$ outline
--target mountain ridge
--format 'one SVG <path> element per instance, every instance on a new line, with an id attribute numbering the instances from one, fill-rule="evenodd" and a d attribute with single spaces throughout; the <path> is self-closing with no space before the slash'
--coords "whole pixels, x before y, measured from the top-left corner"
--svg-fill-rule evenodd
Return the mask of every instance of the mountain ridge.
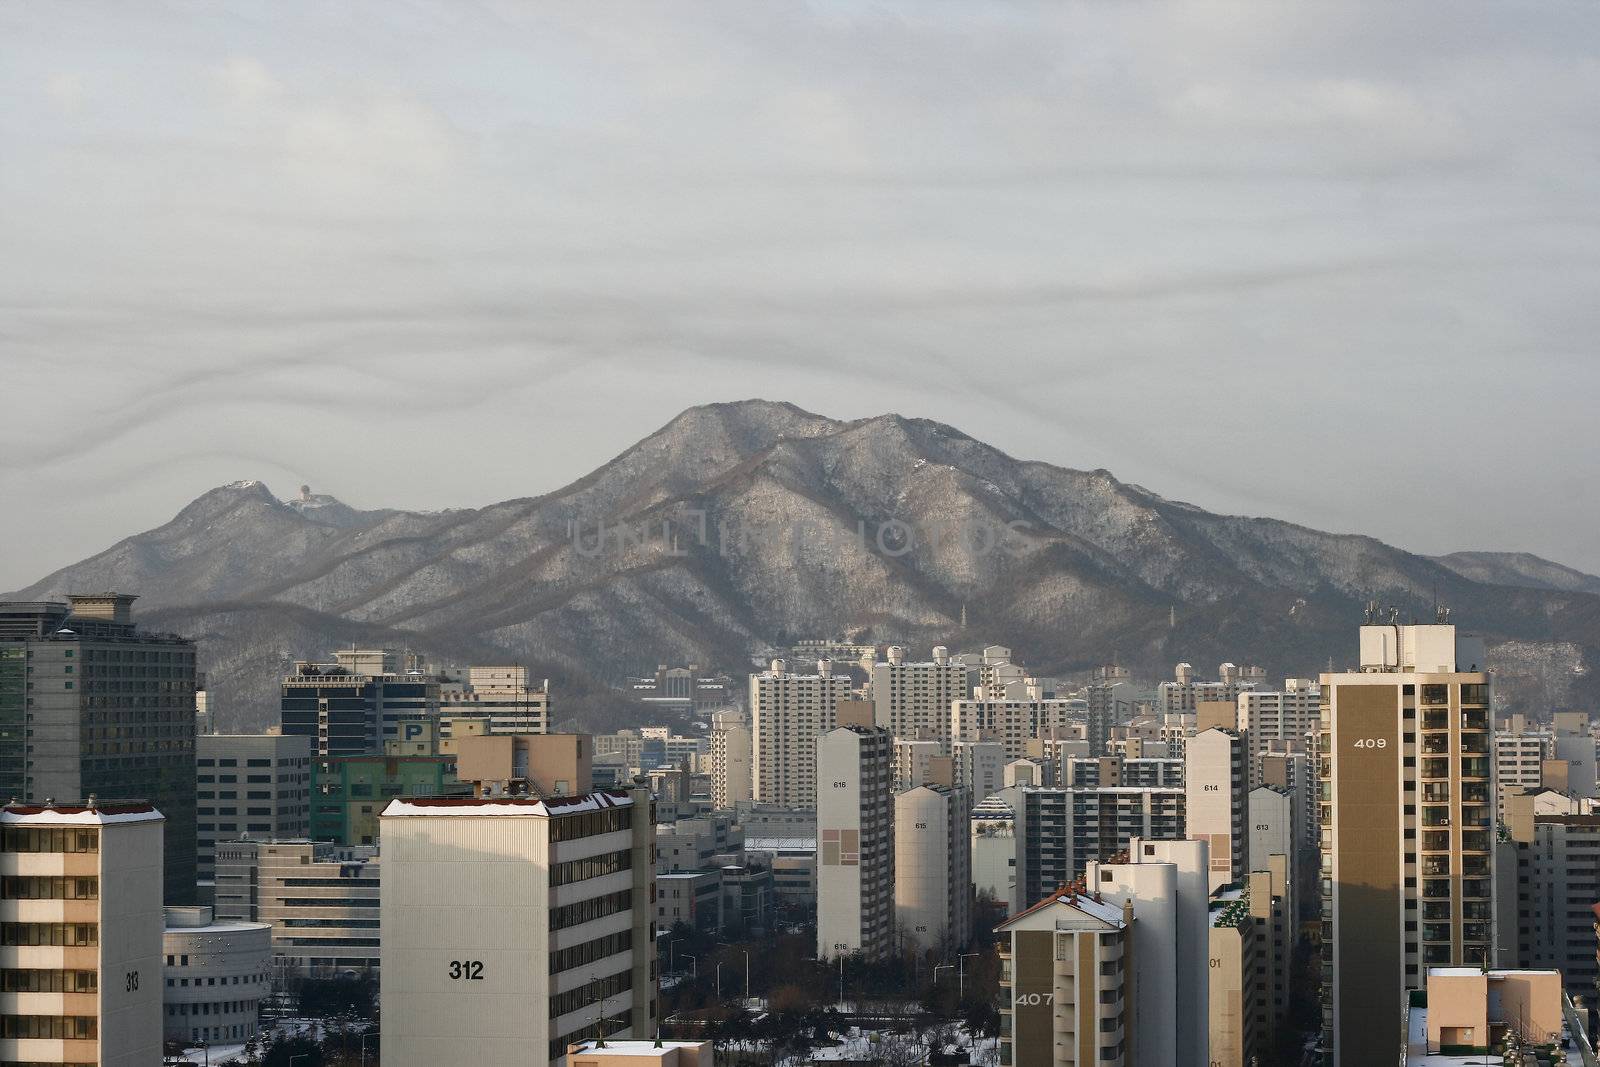
<path id="1" fill-rule="evenodd" d="M 755 400 L 691 407 L 590 473 L 546 493 L 447 512 L 357 511 L 328 496 L 305 508 L 280 501 L 260 482 L 233 483 L 203 493 L 163 526 L 125 539 L 18 592 L 28 599 L 98 587 L 140 592 L 145 615 L 202 633 L 203 657 L 233 667 L 212 680 L 227 720 L 252 729 L 275 719 L 277 673 L 356 634 L 405 642 L 430 655 L 521 659 L 562 678 L 575 699 L 563 705 L 591 725 L 618 725 L 631 714 L 606 687 L 662 661 L 701 662 L 734 671 L 798 637 L 849 632 L 915 644 L 1007 643 L 1040 672 L 1072 675 L 1119 652 L 1147 678 L 1178 660 L 1253 659 L 1277 676 L 1318 670 L 1330 650 L 1352 650 L 1360 604 L 1377 598 L 1427 618 L 1436 595 L 1457 609 L 1456 620 L 1509 650 L 1502 693 L 1531 710 L 1592 699 L 1600 631 L 1600 580 L 1535 557 L 1517 561 L 1412 554 L 1362 534 L 1333 534 L 1272 518 L 1220 515 L 1095 471 L 1015 458 L 951 426 L 892 413 L 842 422 L 781 401 Z"/>

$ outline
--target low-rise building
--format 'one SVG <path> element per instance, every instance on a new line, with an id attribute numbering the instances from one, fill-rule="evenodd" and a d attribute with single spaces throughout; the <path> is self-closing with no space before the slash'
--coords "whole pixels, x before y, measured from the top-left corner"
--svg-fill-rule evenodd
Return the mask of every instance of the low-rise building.
<path id="1" fill-rule="evenodd" d="M 217 920 L 212 907 L 166 907 L 163 939 L 164 968 L 165 1037 L 193 1044 L 244 1043 L 256 1035 L 260 1001 L 271 991 L 271 928 L 267 923 Z"/>
<path id="2" fill-rule="evenodd" d="M 312 765 L 312 807 L 310 817 L 310 838 L 350 846 L 369 846 L 377 844 L 378 814 L 387 802 L 396 797 L 434 796 L 470 792 L 470 786 L 464 786 L 456 779 L 453 760 L 442 756 L 349 756 L 316 758 Z"/>
<path id="3" fill-rule="evenodd" d="M 344 847 L 325 842 L 250 840 L 221 843 L 218 847 L 215 915 L 218 920 L 266 923 L 271 929 L 274 982 L 292 977 L 328 978 L 373 973 L 379 961 L 379 862 L 376 847 Z"/>
<path id="4" fill-rule="evenodd" d="M 662 1041 L 597 1039 L 569 1046 L 566 1059 L 567 1067 L 713 1067 L 713 1041 Z"/>

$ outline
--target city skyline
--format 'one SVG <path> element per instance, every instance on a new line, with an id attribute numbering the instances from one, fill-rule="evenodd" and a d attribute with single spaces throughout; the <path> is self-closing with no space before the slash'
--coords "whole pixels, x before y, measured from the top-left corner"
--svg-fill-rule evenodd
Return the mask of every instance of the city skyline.
<path id="1" fill-rule="evenodd" d="M 1523 550 L 1593 573 L 1599 501 L 1571 491 L 1571 475 L 1600 459 L 1585 428 L 1597 367 L 1581 355 L 1592 331 L 1594 72 L 1585 52 L 1600 12 L 1419 5 L 1272 12 L 1236 6 L 817 7 L 776 18 L 751 8 L 654 5 L 592 10 L 415 7 L 380 19 L 375 8 L 15 8 L 3 14 L 8 165 L 0 181 L 9 301 L 0 437 L 6 554 L 0 585 L 12 589 L 167 518 L 205 488 L 242 478 L 325 489 L 360 507 L 442 508 L 532 495 L 565 485 L 695 402 L 765 396 L 845 419 L 892 410 L 954 424 L 1010 453 L 1115 476 L 1211 508 L 1372 535 L 1414 551 Z M 1395 437 L 1439 418 L 1466 432 L 1415 434 L 1397 455 Z M 1430 486 L 1429 508 L 1403 507 L 1419 482 Z M 1494 484 L 1497 507 L 1482 508 L 1479 482 Z"/>

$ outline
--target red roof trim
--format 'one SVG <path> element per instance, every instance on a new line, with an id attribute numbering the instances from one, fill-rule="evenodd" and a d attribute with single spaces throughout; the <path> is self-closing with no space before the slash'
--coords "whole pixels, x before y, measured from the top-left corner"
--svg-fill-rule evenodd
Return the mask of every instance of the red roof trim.
<path id="1" fill-rule="evenodd" d="M 12 804 L 4 806 L 2 810 L 7 813 L 19 815 L 62 814 L 62 815 L 92 813 L 104 815 L 116 815 L 154 813 L 157 809 L 150 803 L 138 803 L 136 804 L 105 804 L 94 807 L 63 805 L 48 806 L 35 804 Z"/>

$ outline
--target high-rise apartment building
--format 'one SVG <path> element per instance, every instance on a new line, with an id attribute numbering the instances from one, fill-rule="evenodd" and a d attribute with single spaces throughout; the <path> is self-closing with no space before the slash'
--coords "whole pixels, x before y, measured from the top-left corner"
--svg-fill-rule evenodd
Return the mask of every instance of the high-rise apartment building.
<path id="1" fill-rule="evenodd" d="M 218 920 L 267 923 L 271 928 L 272 968 L 275 982 L 294 977 L 325 978 L 373 973 L 379 958 L 379 861 L 375 847 L 348 848 L 322 842 L 265 840 L 224 841 L 218 844 L 214 911 Z"/>
<path id="2" fill-rule="evenodd" d="M 187 904 L 196 899 L 195 738 L 195 646 L 184 637 L 141 630 L 132 618 L 133 594 L 69 595 L 69 602 L 0 602 L 0 788 L 6 796 L 35 800 L 92 795 L 148 798 L 164 816 L 165 897 L 168 903 Z"/>
<path id="3" fill-rule="evenodd" d="M 947 708 L 950 720 L 949 733 L 953 739 L 963 741 L 999 741 L 1004 747 L 1008 757 L 1014 759 L 1028 754 L 1028 743 L 1046 730 L 1069 727 L 1082 710 L 1081 705 L 1073 700 L 1039 699 L 1022 696 L 1014 698 L 991 699 L 987 693 L 983 698 L 957 698 Z"/>
<path id="4" fill-rule="evenodd" d="M 1265 1049 L 1267 1007 L 1271 1000 L 1270 973 L 1271 948 L 1265 924 L 1258 925 L 1252 912 L 1253 901 L 1249 886 L 1231 886 L 1211 900 L 1208 971 L 1208 1040 L 1207 1067 L 1257 1067 L 1259 1054 Z"/>
<path id="5" fill-rule="evenodd" d="M 893 789 L 898 792 L 935 780 L 929 774 L 934 761 L 948 759 L 944 754 L 945 745 L 938 741 L 894 739 L 892 746 L 892 761 Z"/>
<path id="6" fill-rule="evenodd" d="M 748 716 L 739 708 L 712 712 L 710 743 L 710 755 L 713 807 L 717 810 L 732 810 L 737 804 L 751 800 L 753 796 L 752 765 L 752 736 Z"/>
<path id="7" fill-rule="evenodd" d="M 997 927 L 1002 964 L 1000 1062 L 1015 1067 L 1133 1067 L 1138 1064 L 1169 1062 L 1144 1057 L 1134 994 L 1135 976 L 1141 963 L 1130 944 L 1137 923 L 1132 908 L 1074 888 L 1062 888 Z"/>
<path id="8" fill-rule="evenodd" d="M 1127 786 L 1183 788 L 1185 780 L 1185 764 L 1183 759 L 1157 758 L 1126 758 L 1116 755 L 1097 757 L 1073 756 L 1065 760 L 1066 771 L 1062 779 L 1065 784 L 1072 786 Z"/>
<path id="9" fill-rule="evenodd" d="M 97 804 L 92 797 L 86 804 L 45 806 L 13 803 L 0 810 L 0 951 L 4 956 L 4 983 L 0 990 L 0 1060 L 8 1064 L 51 1064 L 143 1067 L 160 1062 L 162 1050 L 163 815 L 145 802 Z"/>
<path id="10" fill-rule="evenodd" d="M 932 740 L 947 746 L 951 739 L 951 702 L 971 696 L 971 687 L 977 680 L 977 671 L 958 658 L 952 658 L 944 646 L 934 647 L 930 662 L 907 662 L 902 647 L 892 645 L 887 651 L 887 660 L 872 665 L 871 690 L 876 723 L 899 739 Z"/>
<path id="11" fill-rule="evenodd" d="M 959 740 L 951 743 L 952 779 L 955 786 L 966 790 L 975 804 L 1004 788 L 1004 769 L 1007 762 L 1003 745 L 997 742 L 968 742 Z"/>
<path id="12" fill-rule="evenodd" d="M 1517 731 L 1497 731 L 1494 736 L 1494 765 L 1497 806 L 1497 814 L 1503 818 L 1505 811 L 1504 802 L 1507 794 L 1523 790 L 1537 790 L 1545 785 L 1546 762 L 1555 759 L 1555 735 L 1552 731 L 1524 729 Z M 1565 788 L 1566 782 L 1549 783 L 1557 788 Z"/>
<path id="13" fill-rule="evenodd" d="M 1226 885 L 1242 885 L 1247 869 L 1248 848 L 1247 799 L 1247 758 L 1244 738 L 1237 731 L 1213 728 L 1198 733 L 1187 741 L 1185 761 L 1185 797 L 1186 837 L 1192 840 L 1204 840 L 1209 844 L 1210 891 L 1214 892 Z"/>
<path id="14" fill-rule="evenodd" d="M 654 1035 L 657 1016 L 652 803 L 644 787 L 565 798 L 426 798 L 395 800 L 383 811 L 384 873 L 381 887 L 383 1032 L 381 1058 L 388 1067 L 435 1067 L 438 1063 L 562 1063 L 571 1044 L 599 1035 L 621 1038 Z"/>
<path id="15" fill-rule="evenodd" d="M 894 796 L 894 869 L 893 892 L 895 923 L 908 943 L 904 946 L 920 953 L 932 952 L 944 959 L 963 950 L 972 936 L 971 804 L 966 790 L 939 785 L 919 785 Z"/>
<path id="16" fill-rule="evenodd" d="M 1209 860 L 1204 841 L 1152 841 L 1135 838 L 1124 854 L 1087 865 L 1083 884 L 1109 904 L 1131 906 L 1134 922 L 1132 953 L 1138 976 L 1132 987 L 1138 1046 L 1134 1064 L 1171 1064 L 1177 1067 L 1207 1067 L 1210 1023 L 1209 966 L 1211 940 L 1210 894 L 1207 888 Z"/>
<path id="17" fill-rule="evenodd" d="M 859 953 L 871 959 L 885 959 L 893 952 L 895 860 L 891 741 L 888 731 L 866 724 L 865 708 L 857 721 L 837 727 L 816 739 L 818 780 L 815 797 L 817 820 L 817 931 L 819 959 Z"/>
<path id="18" fill-rule="evenodd" d="M 1237 714 L 1236 728 L 1249 739 L 1250 787 L 1262 784 L 1262 762 L 1267 753 L 1291 751 L 1314 753 L 1320 730 L 1320 687 L 1309 679 L 1285 679 L 1282 689 L 1276 691 L 1258 688 L 1241 691 L 1236 698 Z"/>
<path id="19" fill-rule="evenodd" d="M 201 734 L 196 737 L 198 850 L 197 871 L 200 883 L 214 883 L 217 842 L 247 836 L 275 839 L 305 838 L 308 834 L 311 787 L 310 738 L 273 734 Z"/>
<path id="20" fill-rule="evenodd" d="M 1500 956 L 1520 968 L 1559 969 L 1569 995 L 1591 997 L 1598 977 L 1594 923 L 1600 900 L 1600 814 L 1543 814 L 1534 816 L 1531 836 L 1521 827 L 1512 830 L 1508 850 L 1500 852 L 1508 866 L 1499 883 L 1515 912 L 1496 932 L 1500 949 L 1511 949 L 1513 954 Z"/>
<path id="21" fill-rule="evenodd" d="M 760 802 L 798 808 L 810 807 L 817 794 L 817 738 L 837 725 L 838 704 L 852 695 L 849 675 L 834 673 L 830 661 L 819 660 L 817 674 L 791 674 L 782 659 L 772 661 L 771 670 L 750 676 L 750 701 L 752 728 L 754 799 Z"/>
<path id="22" fill-rule="evenodd" d="M 1185 835 L 1184 793 L 1183 789 L 1112 786 L 1076 788 L 1022 788 L 1004 791 L 999 795 L 1011 803 L 1015 816 L 1015 874 L 1019 908 L 1043 899 L 1056 888 L 1074 883 L 1090 861 L 1106 860 L 1127 850 L 1135 836 L 1149 841 L 1180 839 Z"/>
<path id="23" fill-rule="evenodd" d="M 1187 663 L 1178 663 L 1175 668 L 1173 680 L 1161 683 L 1157 689 L 1155 708 L 1156 713 L 1193 713 L 1199 703 L 1220 701 L 1235 702 L 1241 692 L 1261 686 L 1266 678 L 1262 668 L 1251 666 L 1241 668 L 1231 663 L 1222 663 L 1218 669 L 1218 681 L 1208 681 L 1197 679 L 1193 666 Z"/>
<path id="24" fill-rule="evenodd" d="M 1322 762 L 1324 1027 L 1330 1067 L 1360 1067 L 1393 1058 L 1395 1035 L 1402 1031 L 1404 990 L 1421 989 L 1429 966 L 1481 966 L 1491 956 L 1493 849 L 1496 834 L 1488 674 L 1458 668 L 1458 663 L 1482 664 L 1481 643 L 1458 638 L 1454 625 L 1378 624 L 1371 612 L 1360 630 L 1360 671 L 1322 675 Z"/>

